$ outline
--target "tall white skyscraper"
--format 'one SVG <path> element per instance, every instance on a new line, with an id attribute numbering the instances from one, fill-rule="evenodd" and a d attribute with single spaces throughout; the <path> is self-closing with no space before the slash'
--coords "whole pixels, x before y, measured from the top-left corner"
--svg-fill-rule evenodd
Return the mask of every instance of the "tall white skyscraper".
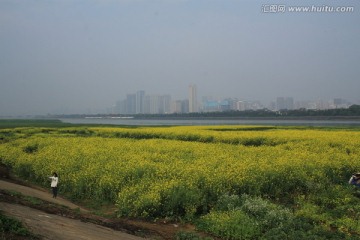
<path id="1" fill-rule="evenodd" d="M 191 84 L 190 86 L 189 84 L 189 112 L 198 112 L 197 93 L 197 88 L 195 84 Z"/>

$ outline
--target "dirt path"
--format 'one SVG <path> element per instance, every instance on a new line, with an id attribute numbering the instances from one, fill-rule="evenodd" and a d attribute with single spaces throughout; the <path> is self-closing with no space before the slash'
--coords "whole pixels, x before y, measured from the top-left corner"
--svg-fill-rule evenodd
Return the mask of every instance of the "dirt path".
<path id="1" fill-rule="evenodd" d="M 61 196 L 56 198 L 56 199 L 52 198 L 52 193 L 50 193 L 50 189 L 47 193 L 45 190 L 39 188 L 35 189 L 30 187 L 28 187 L 10 182 L 0 180 L 0 189 L 19 192 L 20 193 L 24 195 L 38 198 L 46 201 L 55 203 L 61 205 L 66 206 L 72 209 L 79 209 L 83 212 L 87 212 L 89 211 L 85 209 L 78 206 L 67 200 L 62 198 Z"/>
<path id="2" fill-rule="evenodd" d="M 52 214 L 48 214 L 41 211 L 20 205 L 0 202 L 0 210 L 11 216 L 21 220 L 33 233 L 38 234 L 44 238 L 42 239 L 53 240 L 68 240 L 72 239 L 101 240 L 111 240 L 115 239 L 128 240 L 137 240 L 142 238 L 128 234 L 90 223 L 85 223 L 78 220 L 71 219 Z"/>
<path id="3" fill-rule="evenodd" d="M 32 232 L 41 236 L 45 239 L 56 239 L 60 240 L 81 239 L 87 239 L 92 240 L 102 239 L 106 240 L 115 239 L 134 240 L 142 238 L 108 228 L 94 224 L 82 222 L 79 220 L 72 219 L 52 214 L 45 213 L 45 212 L 16 204 L 0 202 L 0 210 L 4 212 L 7 215 L 12 216 L 22 221 Z M 54 199 L 50 193 L 40 189 L 36 189 L 0 180 L 0 189 L 14 191 L 22 193 L 23 195 L 35 197 L 47 201 L 66 206 L 72 209 L 80 209 L 81 212 L 88 212 L 88 211 L 60 197 Z"/>

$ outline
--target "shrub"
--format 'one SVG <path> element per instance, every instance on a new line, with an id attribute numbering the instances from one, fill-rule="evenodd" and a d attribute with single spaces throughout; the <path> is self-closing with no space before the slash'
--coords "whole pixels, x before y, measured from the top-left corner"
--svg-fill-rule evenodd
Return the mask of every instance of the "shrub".
<path id="1" fill-rule="evenodd" d="M 193 218 L 201 198 L 199 191 L 200 190 L 188 188 L 183 185 L 175 186 L 167 192 L 164 193 L 162 197 L 163 198 L 162 203 L 163 209 L 161 212 L 167 216 L 165 217 L 186 217 L 188 220 Z"/>
<path id="2" fill-rule="evenodd" d="M 224 239 L 253 239 L 260 235 L 261 230 L 257 221 L 250 217 L 240 210 L 235 210 L 233 211 L 228 211 L 224 212 L 218 211 L 214 211 L 200 218 L 197 224 L 197 228 L 200 230 L 204 230 Z"/>
<path id="3" fill-rule="evenodd" d="M 242 206 L 243 202 L 242 198 L 239 197 L 239 195 L 233 195 L 223 194 L 218 200 L 215 206 L 215 210 L 222 211 L 230 211 L 239 209 Z"/>
<path id="4" fill-rule="evenodd" d="M 28 154 L 34 153 L 38 151 L 38 144 L 30 144 L 32 145 L 28 145 L 23 148 L 23 151 L 26 153 L 30 153 Z"/>

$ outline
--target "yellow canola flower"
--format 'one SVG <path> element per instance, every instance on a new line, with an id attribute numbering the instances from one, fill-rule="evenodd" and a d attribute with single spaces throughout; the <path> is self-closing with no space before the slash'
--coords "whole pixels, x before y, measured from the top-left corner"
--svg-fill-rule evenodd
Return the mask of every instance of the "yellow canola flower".
<path id="1" fill-rule="evenodd" d="M 19 135 L 27 133 L 27 138 L 20 138 L 0 144 L 0 158 L 2 162 L 12 165 L 15 172 L 25 178 L 31 179 L 47 186 L 47 176 L 53 171 L 58 171 L 61 181 L 60 190 L 76 198 L 89 198 L 116 202 L 122 215 L 137 216 L 148 216 L 157 214 L 166 208 L 165 204 L 172 204 L 169 195 L 173 200 L 182 194 L 182 208 L 189 212 L 194 211 L 194 202 L 211 205 L 210 200 L 227 193 L 235 194 L 248 193 L 259 195 L 264 194 L 278 198 L 285 191 L 310 191 L 318 179 L 325 176 L 334 181 L 347 181 L 347 174 L 360 169 L 360 132 L 347 130 L 295 129 L 282 129 L 273 127 L 239 126 L 183 126 L 179 127 L 149 127 L 127 128 L 91 127 L 86 130 L 93 132 L 92 136 L 79 136 L 75 134 L 76 128 L 63 129 L 46 134 L 40 129 L 18 129 Z M 188 189 L 187 193 L 183 193 L 182 189 Z"/>

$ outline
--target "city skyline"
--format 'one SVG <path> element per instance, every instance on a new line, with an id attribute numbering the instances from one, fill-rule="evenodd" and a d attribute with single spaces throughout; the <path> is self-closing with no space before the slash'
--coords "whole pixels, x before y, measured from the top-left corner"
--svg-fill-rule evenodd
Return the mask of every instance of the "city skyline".
<path id="1" fill-rule="evenodd" d="M 221 99 L 234 98 L 252 102 L 259 101 L 266 105 L 278 97 L 291 97 L 297 101 L 318 100 L 326 101 L 337 98 L 345 99 L 355 104 L 360 104 L 360 69 L 359 65 L 360 47 L 358 43 L 360 29 L 355 23 L 360 21 L 360 1 L 332 1 L 286 0 L 277 5 L 269 5 L 257 1 L 209 0 L 140 0 L 136 1 L 122 0 L 105 1 L 91 0 L 70 1 L 2 0 L 0 4 L 0 116 L 93 113 L 104 111 L 129 93 L 136 93 L 140 88 L 152 95 L 157 94 L 171 95 L 172 100 L 188 99 L 188 85 L 195 84 L 198 88 L 197 95 L 200 101 L 203 95 Z M 143 96 L 140 92 L 137 96 L 129 96 L 135 103 L 135 113 L 143 111 Z M 313 12 L 289 10 L 293 6 L 309 7 Z M 350 11 L 334 12 L 328 11 L 337 7 Z M 153 97 L 151 108 L 160 100 Z"/>
<path id="2" fill-rule="evenodd" d="M 138 114 L 160 114 L 183 113 L 208 112 L 235 111 L 258 110 L 267 109 L 272 111 L 302 109 L 316 109 L 321 110 L 339 108 L 347 108 L 353 104 L 345 99 L 340 98 L 336 98 L 329 100 L 320 99 L 314 100 L 297 100 L 292 97 L 286 96 L 288 97 L 280 96 L 272 101 L 266 103 L 259 101 L 253 101 L 242 98 L 232 97 L 225 97 L 221 98 L 212 96 L 202 96 L 200 100 L 197 94 L 198 88 L 196 84 L 188 84 L 188 97 L 184 99 L 175 99 L 169 94 L 149 94 L 144 90 L 138 90 L 134 93 L 127 93 L 125 99 L 117 101 L 114 107 L 96 113 L 119 114 L 131 115 Z M 96 114 L 95 112 L 87 114 Z M 139 106 L 143 106 L 143 108 L 139 108 Z"/>

